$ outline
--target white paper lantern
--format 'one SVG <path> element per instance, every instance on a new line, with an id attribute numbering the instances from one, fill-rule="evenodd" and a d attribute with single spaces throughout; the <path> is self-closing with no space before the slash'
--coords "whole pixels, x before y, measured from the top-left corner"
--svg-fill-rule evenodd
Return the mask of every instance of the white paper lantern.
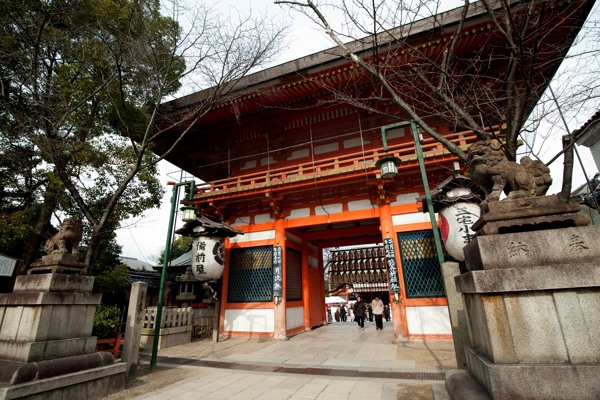
<path id="1" fill-rule="evenodd" d="M 198 237 L 192 241 L 192 271 L 196 279 L 203 281 L 217 280 L 223 275 L 225 260 L 225 255 L 224 238 L 218 237 Z"/>
<path id="2" fill-rule="evenodd" d="M 440 210 L 440 227 L 442 238 L 444 242 L 446 250 L 453 258 L 460 261 L 464 260 L 463 248 L 477 233 L 470 228 L 480 217 L 480 206 L 474 203 L 465 201 L 455 203 Z M 451 191 L 446 195 L 450 198 L 463 193 L 453 193 Z M 456 189 L 453 191 L 465 190 L 469 189 Z"/>

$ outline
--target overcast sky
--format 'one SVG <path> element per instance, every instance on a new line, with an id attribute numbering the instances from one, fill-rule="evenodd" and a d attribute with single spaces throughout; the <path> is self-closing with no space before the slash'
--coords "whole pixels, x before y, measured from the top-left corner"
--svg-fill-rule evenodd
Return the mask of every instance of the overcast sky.
<path id="1" fill-rule="evenodd" d="M 183 181 L 189 177 L 181 177 L 181 172 L 174 166 L 166 162 L 161 162 L 159 166 L 165 191 L 161 209 L 147 210 L 143 217 L 122 222 L 122 228 L 117 231 L 117 239 L 122 248 L 122 256 L 131 257 L 154 264 L 158 256 L 165 246 L 169 217 L 172 188 L 166 185 L 168 180 Z M 267 13 L 273 17 L 283 19 L 289 28 L 286 46 L 272 65 L 276 65 L 330 48 L 333 44 L 325 34 L 317 29 L 305 16 L 291 12 L 287 9 L 273 4 L 273 0 L 218 0 L 215 4 L 220 4 L 224 14 L 233 7 L 244 10 L 251 6 L 253 13 Z M 554 162 L 551 166 L 551 172 L 554 182 L 547 194 L 559 193 L 562 179 L 562 158 Z M 584 165 L 590 177 L 596 173 L 597 169 L 593 161 L 590 150 L 586 147 L 578 146 L 578 150 Z M 585 183 L 585 176 L 576 158 L 573 189 Z M 553 150 L 549 153 L 554 154 L 560 150 L 560 134 L 548 144 Z M 576 129 L 589 118 L 592 114 L 579 116 L 579 120 L 573 123 L 570 129 Z M 180 218 L 176 218 L 176 228 L 182 225 Z M 551 159 L 546 154 L 545 159 Z M 594 8 L 598 12 L 599 6 Z"/>

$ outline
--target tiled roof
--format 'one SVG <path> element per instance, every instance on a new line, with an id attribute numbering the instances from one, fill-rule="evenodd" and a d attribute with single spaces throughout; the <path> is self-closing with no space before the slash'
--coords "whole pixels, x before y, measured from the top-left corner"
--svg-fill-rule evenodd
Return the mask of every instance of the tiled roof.
<path id="1" fill-rule="evenodd" d="M 121 263 L 125 264 L 130 270 L 143 271 L 154 271 L 152 265 L 146 262 L 139 260 L 135 258 L 127 257 L 121 257 L 120 259 Z"/>

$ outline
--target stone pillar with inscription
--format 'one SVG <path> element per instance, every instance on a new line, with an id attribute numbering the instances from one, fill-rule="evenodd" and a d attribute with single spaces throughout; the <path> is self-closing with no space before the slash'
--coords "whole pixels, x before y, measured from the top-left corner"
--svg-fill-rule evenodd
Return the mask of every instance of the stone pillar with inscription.
<path id="1" fill-rule="evenodd" d="M 136 376 L 137 367 L 139 363 L 139 351 L 142 326 L 143 326 L 146 301 L 146 297 L 148 284 L 144 282 L 136 282 L 132 284 L 131 289 L 126 322 L 126 333 L 123 348 L 122 360 L 127 364 L 126 379 L 130 380 Z"/>
<path id="2" fill-rule="evenodd" d="M 578 213 L 579 205 L 560 203 L 555 195 L 490 203 L 489 210 L 473 226 L 479 235 L 465 247 L 465 259 L 468 272 L 455 278 L 456 288 L 463 296 L 470 342 L 465 346 L 467 371 L 450 371 L 446 377 L 446 387 L 452 400 L 466 398 L 465 388 L 471 388 L 470 399 L 512 400 L 537 399 L 541 400 L 600 399 L 600 286 L 600 226 L 586 226 L 588 221 Z M 474 383 L 482 390 L 473 395 Z"/>

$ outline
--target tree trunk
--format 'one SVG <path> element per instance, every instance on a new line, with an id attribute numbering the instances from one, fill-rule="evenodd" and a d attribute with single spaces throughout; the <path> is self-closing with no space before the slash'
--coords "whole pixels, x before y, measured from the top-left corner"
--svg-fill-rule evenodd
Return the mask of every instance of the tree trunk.
<path id="1" fill-rule="evenodd" d="M 44 195 L 44 199 L 38 219 L 33 229 L 32 235 L 27 249 L 23 257 L 22 262 L 17 270 L 16 274 L 19 275 L 25 274 L 36 257 L 45 234 L 51 227 L 50 221 L 53 213 L 56 208 L 60 194 L 59 188 L 50 180 Z"/>
<path id="2" fill-rule="evenodd" d="M 101 240 L 100 229 L 102 228 L 97 225 L 93 225 L 93 230 L 92 230 L 85 257 L 84 263 L 85 263 L 88 275 L 94 275 L 94 271 L 92 267 L 96 260 L 98 255 L 98 246 Z"/>

